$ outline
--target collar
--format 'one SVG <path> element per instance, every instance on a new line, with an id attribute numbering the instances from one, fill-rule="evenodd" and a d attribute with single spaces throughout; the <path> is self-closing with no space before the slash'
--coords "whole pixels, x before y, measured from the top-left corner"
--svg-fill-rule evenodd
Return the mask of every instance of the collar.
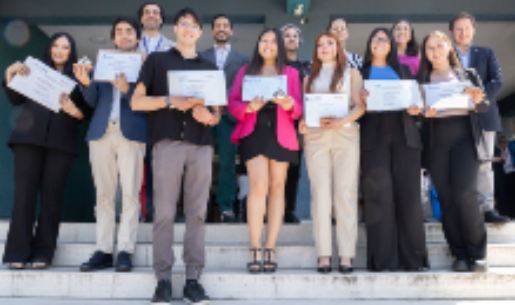
<path id="1" fill-rule="evenodd" d="M 471 50 L 473 49 L 473 45 L 471 44 L 467 47 L 466 53 L 462 53 L 460 49 L 459 49 L 457 45 L 454 45 L 455 50 L 457 54 L 457 55 L 462 56 L 466 56 L 470 54 L 471 54 Z"/>
<path id="2" fill-rule="evenodd" d="M 223 46 L 224 47 L 219 47 L 219 46 L 215 44 L 214 47 L 215 50 L 224 50 L 229 51 L 231 50 L 231 46 L 229 43 Z"/>
<path id="3" fill-rule="evenodd" d="M 184 58 L 182 54 L 176 47 L 173 47 L 168 51 L 178 56 L 183 60 L 186 61 L 190 61 L 201 62 L 201 58 L 197 52 L 197 56 L 193 58 Z"/>

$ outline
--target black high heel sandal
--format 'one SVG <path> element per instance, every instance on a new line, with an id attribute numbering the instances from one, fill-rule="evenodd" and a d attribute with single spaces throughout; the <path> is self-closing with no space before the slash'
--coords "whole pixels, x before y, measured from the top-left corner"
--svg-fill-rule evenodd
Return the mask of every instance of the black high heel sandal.
<path id="1" fill-rule="evenodd" d="M 324 274 L 328 274 L 328 273 L 332 272 L 332 259 L 330 256 L 329 261 L 329 265 L 321 266 L 318 265 L 317 267 L 317 272 Z M 318 264 L 320 263 L 320 258 L 318 258 L 317 263 Z"/>
<path id="2" fill-rule="evenodd" d="M 263 266 L 262 262 L 258 262 L 257 259 L 257 252 L 262 250 L 261 249 L 254 249 L 250 249 L 251 252 L 253 252 L 254 260 L 255 261 L 247 263 L 247 270 L 252 274 L 256 274 L 262 272 L 263 268 Z"/>
<path id="3" fill-rule="evenodd" d="M 272 262 L 271 259 L 272 252 L 276 253 L 274 249 L 265 249 L 265 259 L 263 263 L 263 269 L 265 273 L 272 273 L 276 272 L 277 266 L 278 266 L 277 262 Z"/>
<path id="4" fill-rule="evenodd" d="M 353 272 L 354 270 L 352 266 L 352 265 L 351 266 L 347 266 L 343 265 L 340 264 L 338 270 L 340 273 L 345 274 L 349 274 Z M 352 259 L 351 260 L 351 264 L 352 264 Z"/>

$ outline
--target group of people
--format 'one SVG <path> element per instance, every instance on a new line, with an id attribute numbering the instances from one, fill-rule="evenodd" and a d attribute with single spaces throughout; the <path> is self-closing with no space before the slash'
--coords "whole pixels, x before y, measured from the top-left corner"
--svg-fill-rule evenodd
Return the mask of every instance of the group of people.
<path id="1" fill-rule="evenodd" d="M 454 43 L 441 31 L 429 32 L 419 49 L 412 25 L 404 19 L 390 28 L 377 28 L 370 34 L 363 58 L 345 50 L 349 29 L 345 19 L 337 18 L 316 38 L 311 62 L 298 60 L 297 50 L 302 42 L 301 29 L 290 23 L 279 29 L 265 29 L 259 36 L 251 58 L 230 45 L 233 28 L 230 18 L 223 14 L 214 17 L 211 25 L 215 46 L 201 53 L 195 47 L 203 31 L 202 19 L 193 9 L 181 9 L 172 20 L 177 42 L 168 41 L 159 31 L 164 21 L 164 9 L 156 3 L 145 3 L 139 10 L 139 21 L 124 17 L 117 18 L 112 25 L 111 38 L 117 50 L 124 52 L 139 50 L 148 54 L 136 83 L 129 83 L 122 73 L 109 83 L 92 81 L 90 65 L 78 63 L 74 40 L 67 33 L 57 33 L 51 37 L 42 59 L 47 65 L 77 81 L 75 91 L 61 97 L 61 111 L 56 113 L 14 91 L 7 86 L 15 75 L 28 75 L 31 71 L 19 61 L 7 69 L 3 86 L 10 103 L 24 106 L 9 141 L 15 160 L 15 202 L 3 260 L 12 269 L 45 269 L 51 265 L 56 247 L 64 185 L 77 151 L 77 125 L 91 117 L 87 138 L 90 150 L 90 161 L 96 189 L 96 252 L 80 268 L 84 273 L 113 267 L 119 272 L 131 272 L 140 210 L 138 198 L 145 170 L 153 176 L 153 263 L 157 284 L 152 303 L 168 303 L 171 298 L 171 274 L 175 259 L 173 250 L 174 224 L 179 198 L 183 196 L 186 228 L 183 257 L 186 275 L 184 298 L 192 304 L 209 304 L 209 298 L 199 281 L 205 262 L 205 221 L 212 176 L 213 145 L 217 142 L 221 171 L 217 200 L 224 222 L 234 222 L 235 162 L 237 153 L 248 174 L 247 219 L 250 236 L 248 271 L 274 273 L 278 266 L 275 250 L 278 236 L 286 213 L 291 221 L 295 221 L 294 206 L 287 207 L 289 189 L 296 193 L 300 158 L 304 155 L 311 184 L 313 231 L 318 258 L 317 272 L 327 273 L 332 271 L 332 216 L 336 221 L 336 239 L 338 251 L 338 271 L 344 274 L 353 272 L 353 260 L 356 254 L 359 187 L 364 197 L 364 216 L 367 228 L 367 269 L 371 271 L 424 271 L 430 269 L 420 194 L 420 168 L 427 168 L 434 182 L 442 208 L 444 233 L 454 258 L 453 271 L 487 271 L 485 222 L 507 222 L 493 210 L 493 184 L 481 180 L 489 178 L 495 133 L 501 128 L 495 99 L 502 86 L 501 72 L 493 50 L 471 45 L 476 25 L 473 15 L 461 13 L 450 21 L 449 27 Z M 413 105 L 404 111 L 367 112 L 368 92 L 363 88 L 366 80 L 413 80 L 420 84 L 469 82 L 474 86 L 464 91 L 475 105 L 475 110 L 441 110 Z M 167 72 L 224 70 L 229 101 L 227 107 L 204 106 L 191 97 L 169 95 Z M 346 94 L 350 107 L 346 117 L 322 119 L 320 128 L 308 127 L 303 116 L 303 93 Z M 242 86 L 245 76 L 271 76 L 286 75 L 288 92 L 271 100 L 255 97 L 251 102 L 242 100 Z M 122 209 L 114 259 L 115 201 L 118 179 L 121 187 Z M 265 218 L 267 223 L 265 245 L 261 242 Z M 40 207 L 36 225 L 36 208 L 39 197 Z M 298 132 L 305 139 L 301 148 Z"/>

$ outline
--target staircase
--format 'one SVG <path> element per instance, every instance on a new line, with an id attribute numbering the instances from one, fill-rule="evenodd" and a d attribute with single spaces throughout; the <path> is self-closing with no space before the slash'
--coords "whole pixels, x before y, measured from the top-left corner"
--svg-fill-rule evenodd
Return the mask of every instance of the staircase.
<path id="1" fill-rule="evenodd" d="M 483 274 L 450 272 L 451 257 L 439 224 L 425 224 L 431 270 L 423 273 L 398 272 L 394 273 L 370 273 L 365 270 L 366 254 L 366 236 L 364 226 L 359 227 L 358 254 L 354 262 L 357 271 L 350 275 L 342 275 L 336 272 L 326 275 L 316 273 L 316 258 L 311 224 L 285 225 L 280 234 L 277 250 L 279 268 L 277 273 L 253 275 L 246 272 L 245 268 L 248 257 L 248 229 L 246 225 L 206 225 L 206 267 L 201 280 L 211 298 L 215 300 L 223 300 L 229 304 L 247 304 L 246 300 L 250 300 L 249 304 L 262 304 L 269 301 L 291 301 L 283 304 L 341 304 L 342 300 L 371 304 L 411 304 L 410 300 L 489 300 L 486 304 L 495 304 L 490 300 L 507 300 L 507 305 L 515 303 L 515 281 L 515 223 L 498 226 L 488 226 L 488 260 L 490 264 L 490 272 Z M 139 229 L 137 250 L 133 258 L 135 269 L 130 273 L 116 273 L 112 270 L 90 273 L 81 273 L 77 267 L 95 251 L 95 224 L 63 223 L 61 227 L 57 250 L 52 269 L 40 271 L 27 270 L 11 271 L 4 266 L 0 267 L 0 304 L 119 304 L 130 301 L 126 304 L 147 304 L 155 288 L 155 281 L 152 269 L 152 225 L 142 224 Z M 181 259 L 184 225 L 176 225 L 174 246 L 178 260 L 172 276 L 174 298 L 181 298 L 184 275 L 184 266 Z M 3 255 L 5 240 L 8 229 L 8 222 L 4 221 L 0 223 L 0 255 Z M 332 262 L 337 263 L 336 252 Z M 405 300 L 391 302 L 386 300 Z"/>

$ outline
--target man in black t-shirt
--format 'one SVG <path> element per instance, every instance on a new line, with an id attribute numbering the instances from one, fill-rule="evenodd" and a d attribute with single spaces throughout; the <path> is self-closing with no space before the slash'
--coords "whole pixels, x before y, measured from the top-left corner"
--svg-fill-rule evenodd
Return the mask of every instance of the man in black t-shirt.
<path id="1" fill-rule="evenodd" d="M 131 104 L 134 110 L 148 112 L 149 142 L 153 149 L 154 200 L 155 211 L 153 234 L 153 266 L 158 282 L 152 304 L 169 303 L 171 299 L 171 270 L 175 260 L 172 248 L 173 242 L 173 224 L 182 181 L 184 181 L 184 210 L 186 218 L 186 230 L 184 242 L 183 258 L 186 269 L 186 284 L 184 288 L 184 299 L 190 303 L 201 304 L 209 304 L 209 298 L 198 281 L 205 262 L 205 220 L 212 174 L 212 148 L 213 140 L 209 129 L 218 123 L 221 115 L 219 107 L 208 108 L 197 104 L 195 100 L 185 97 L 169 95 L 167 72 L 171 70 L 218 70 L 215 65 L 203 59 L 197 54 L 196 43 L 202 33 L 202 20 L 194 10 L 187 8 L 178 12 L 174 19 L 174 29 L 177 39 L 176 47 L 167 52 L 155 52 L 148 57 L 141 71 Z"/>

